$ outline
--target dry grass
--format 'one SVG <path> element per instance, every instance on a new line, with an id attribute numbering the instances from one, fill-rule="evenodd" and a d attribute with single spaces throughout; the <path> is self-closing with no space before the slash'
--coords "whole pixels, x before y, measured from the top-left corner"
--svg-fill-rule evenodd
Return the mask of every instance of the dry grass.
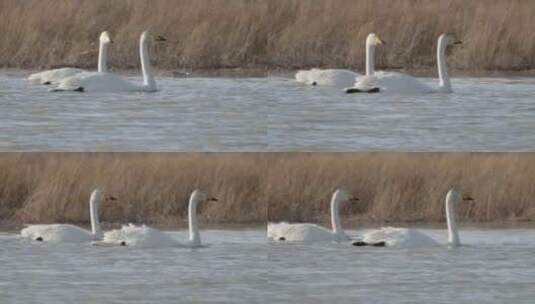
<path id="1" fill-rule="evenodd" d="M 328 221 L 329 198 L 336 187 L 345 188 L 360 198 L 361 203 L 343 207 L 343 217 L 356 217 L 369 222 L 400 221 L 442 222 L 444 196 L 448 189 L 453 187 L 476 198 L 475 203 L 461 205 L 458 210 L 461 219 L 471 221 L 520 221 L 535 220 L 535 154 L 399 153 L 256 153 L 235 154 L 177 153 L 171 154 L 149 153 L 1 153 L 0 158 L 0 219 L 22 222 L 87 222 L 88 216 L 87 200 L 91 189 L 98 186 L 117 197 L 119 201 L 106 203 L 102 208 L 102 219 L 108 222 L 146 222 L 170 225 L 181 222 L 185 218 L 189 193 L 195 188 L 205 189 L 220 199 L 220 203 L 210 203 L 200 209 L 202 221 L 216 223 L 264 223 L 267 215 L 269 220 L 306 221 Z"/>
<path id="2" fill-rule="evenodd" d="M 434 52 L 436 37 L 443 32 L 453 32 L 465 41 L 465 45 L 453 51 L 450 61 L 454 67 L 472 70 L 522 70 L 535 68 L 535 33 L 532 29 L 535 2 L 522 0 L 402 0 L 398 1 L 386 0 L 257 0 L 154 0 L 148 1 L 126 0 L 12 0 L 0 2 L 0 27 L 3 35 L 0 44 L 0 66 L 33 68 L 63 65 L 96 66 L 96 41 L 100 31 L 110 30 L 116 42 L 111 51 L 111 65 L 118 68 L 137 68 L 137 37 L 144 28 L 166 36 L 174 42 L 153 47 L 153 57 L 156 65 L 161 69 L 243 67 L 292 68 L 318 66 L 363 68 L 364 38 L 370 32 L 377 32 L 388 44 L 377 58 L 380 67 L 407 67 L 411 68 L 434 67 Z"/>

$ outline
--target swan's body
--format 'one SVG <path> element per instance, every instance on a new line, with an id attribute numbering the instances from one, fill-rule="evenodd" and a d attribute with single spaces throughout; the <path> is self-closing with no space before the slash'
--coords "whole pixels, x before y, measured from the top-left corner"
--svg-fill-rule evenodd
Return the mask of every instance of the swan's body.
<path id="1" fill-rule="evenodd" d="M 362 239 L 363 242 L 372 244 L 376 243 L 385 242 L 386 246 L 393 247 L 401 247 L 405 248 L 410 247 L 418 247 L 435 246 L 439 243 L 430 237 L 422 233 L 417 230 L 406 228 L 387 227 L 383 227 L 383 228 L 369 232 L 364 235 Z"/>
<path id="2" fill-rule="evenodd" d="M 99 190 L 94 190 L 91 195 L 90 202 L 91 231 L 86 230 L 76 226 L 65 224 L 35 225 L 31 225 L 21 231 L 21 236 L 33 240 L 52 242 L 85 242 L 98 240 L 102 238 L 102 233 L 98 216 L 98 207 L 101 195 Z"/>
<path id="3" fill-rule="evenodd" d="M 329 86 L 339 88 L 343 88 L 351 86 L 354 84 L 356 78 L 361 75 L 350 70 L 340 69 L 318 69 L 316 68 L 308 70 L 301 70 L 296 73 L 295 78 L 297 82 L 304 83 L 308 85 Z"/>
<path id="4" fill-rule="evenodd" d="M 196 190 L 191 194 L 188 206 L 189 241 L 183 243 L 179 242 L 166 233 L 156 229 L 144 225 L 138 226 L 131 224 L 125 225 L 120 229 L 109 231 L 105 233 L 102 243 L 107 244 L 111 244 L 131 246 L 158 247 L 167 247 L 171 246 L 188 247 L 196 247 L 201 246 L 201 241 L 196 212 L 197 204 L 208 200 L 217 201 L 214 198 L 208 199 L 203 192 Z"/>
<path id="5" fill-rule="evenodd" d="M 150 34 L 146 31 L 142 33 L 140 40 L 140 57 L 143 76 L 143 85 L 140 86 L 132 83 L 118 75 L 106 72 L 85 72 L 63 79 L 59 84 L 57 88 L 51 91 L 67 91 L 90 92 L 133 92 L 135 91 L 150 92 L 158 91 L 155 80 L 151 70 L 148 49 Z"/>
<path id="6" fill-rule="evenodd" d="M 341 202 L 349 199 L 345 192 L 338 190 L 334 192 L 331 201 L 331 216 L 332 230 L 330 230 L 318 225 L 309 223 L 304 223 L 292 224 L 283 222 L 281 223 L 268 223 L 267 230 L 267 237 L 272 240 L 279 241 L 304 241 L 308 242 L 321 241 L 345 241 L 350 239 L 348 235 L 343 230 L 340 222 L 339 213 L 339 206 Z"/>
<path id="7" fill-rule="evenodd" d="M 365 243 L 376 243 L 383 242 L 390 247 L 415 248 L 439 245 L 439 242 L 417 230 L 406 228 L 385 227 L 364 234 L 361 240 Z M 454 210 L 454 206 L 459 200 L 460 196 L 454 191 L 450 190 L 446 196 L 446 200 L 445 204 L 447 225 L 448 227 L 448 244 L 452 247 L 460 246 L 460 240 L 456 223 Z M 472 198 L 463 198 L 463 200 L 472 200 Z"/>
<path id="8" fill-rule="evenodd" d="M 366 92 L 373 88 L 378 88 L 380 92 L 384 92 L 398 94 L 423 94 L 435 92 L 452 93 L 450 78 L 447 69 L 445 58 L 445 52 L 448 45 L 455 44 L 460 44 L 447 34 L 443 34 L 438 38 L 437 59 L 437 63 L 439 75 L 439 82 L 438 86 L 434 88 L 429 86 L 420 80 L 416 78 L 406 74 L 394 72 L 375 72 L 374 61 L 374 53 L 375 49 L 373 45 L 366 48 L 366 75 L 358 78 L 353 88 L 346 89 L 346 92 Z"/>
<path id="9" fill-rule="evenodd" d="M 59 84 L 63 79 L 67 78 L 86 72 L 85 70 L 77 68 L 66 67 L 62 68 L 54 69 L 32 74 L 28 78 L 29 81 L 34 84 L 43 84 L 47 85 L 54 84 Z M 107 72 L 107 51 L 110 43 L 112 42 L 108 32 L 105 31 L 101 33 L 99 41 L 98 72 Z"/>
<path id="10" fill-rule="evenodd" d="M 131 224 L 127 225 L 123 225 L 121 229 L 109 231 L 104 234 L 103 242 L 106 243 L 120 244 L 123 242 L 131 246 L 161 247 L 166 246 L 176 246 L 180 244 L 168 234 L 159 230 L 144 225 L 138 226 Z"/>
<path id="11" fill-rule="evenodd" d="M 64 68 L 59 68 L 31 74 L 27 79 L 33 84 L 41 84 L 46 85 L 59 83 L 62 79 L 70 77 L 76 75 L 80 73 L 85 72 L 85 70 L 77 68 L 66 67 Z"/>

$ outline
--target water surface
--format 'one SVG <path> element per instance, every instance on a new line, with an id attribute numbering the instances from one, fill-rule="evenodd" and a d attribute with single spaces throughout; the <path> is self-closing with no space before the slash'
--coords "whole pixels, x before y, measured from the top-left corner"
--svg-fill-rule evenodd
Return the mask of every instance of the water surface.
<path id="1" fill-rule="evenodd" d="M 535 149 L 535 78 L 453 78 L 455 93 L 408 96 L 379 94 L 345 95 L 339 89 L 305 86 L 285 77 L 249 78 L 158 78 L 159 92 L 153 93 L 96 94 L 67 92 L 61 93 L 49 93 L 47 87 L 31 85 L 22 77 L 24 73 L 2 73 L 0 77 L 0 150 L 7 151 L 214 151 L 345 151 L 368 150 L 409 151 L 526 151 Z M 436 85 L 434 79 L 422 79 L 432 85 Z M 140 77 L 130 77 L 133 82 L 141 82 Z"/>
<path id="2" fill-rule="evenodd" d="M 52 303 L 65 302 L 88 303 L 189 303 L 193 302 L 214 303 L 271 303 L 275 302 L 340 303 L 532 303 L 535 296 L 535 229 L 496 229 L 486 230 L 465 228 L 460 232 L 464 247 L 450 249 L 446 246 L 413 250 L 354 247 L 347 243 L 327 243 L 307 244 L 273 243 L 265 240 L 265 230 L 204 230 L 202 236 L 207 247 L 195 249 L 165 248 L 96 247 L 88 245 L 61 244 L 57 245 L 25 241 L 10 233 L 0 233 L 0 297 L 3 303 Z M 439 240 L 446 240 L 445 230 L 423 229 L 423 232 Z M 187 234 L 182 231 L 172 233 L 178 239 L 185 239 Z"/>

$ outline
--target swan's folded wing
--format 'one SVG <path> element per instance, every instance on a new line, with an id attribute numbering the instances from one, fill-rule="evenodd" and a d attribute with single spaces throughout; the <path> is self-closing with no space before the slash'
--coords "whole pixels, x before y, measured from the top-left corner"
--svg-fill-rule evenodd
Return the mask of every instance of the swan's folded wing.
<path id="1" fill-rule="evenodd" d="M 406 74 L 394 72 L 386 72 L 380 71 L 376 72 L 375 76 L 377 80 L 377 85 L 385 92 L 400 94 L 422 94 L 434 92 L 431 88 L 420 80 L 412 76 Z"/>
<path id="2" fill-rule="evenodd" d="M 29 81 L 35 84 L 57 84 L 64 79 L 78 74 L 84 72 L 84 70 L 76 68 L 70 68 L 62 68 L 44 71 L 42 72 L 31 74 L 28 78 Z"/>
<path id="3" fill-rule="evenodd" d="M 355 78 L 360 75 L 356 73 L 349 70 L 339 69 L 313 69 L 309 70 L 304 70 L 298 71 L 295 77 L 297 81 L 311 85 L 325 86 L 329 86 L 333 87 L 342 88 L 353 85 Z"/>

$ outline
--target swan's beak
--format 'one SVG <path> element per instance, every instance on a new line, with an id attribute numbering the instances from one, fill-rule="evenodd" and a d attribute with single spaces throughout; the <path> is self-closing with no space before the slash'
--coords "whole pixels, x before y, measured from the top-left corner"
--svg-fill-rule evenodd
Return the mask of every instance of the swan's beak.
<path id="1" fill-rule="evenodd" d="M 354 202 L 353 203 L 360 201 L 360 199 L 356 197 L 351 197 L 347 200 L 350 202 Z"/>
<path id="2" fill-rule="evenodd" d="M 379 45 L 386 45 L 386 43 L 382 40 L 377 37 L 376 40 L 376 44 Z"/>
<path id="3" fill-rule="evenodd" d="M 464 201 L 474 201 L 475 199 L 473 197 L 469 196 L 463 196 L 462 199 Z"/>
<path id="4" fill-rule="evenodd" d="M 159 35 L 155 37 L 155 41 L 160 42 L 167 42 L 168 40 L 164 37 L 160 35 Z"/>
<path id="5" fill-rule="evenodd" d="M 117 197 L 110 195 L 105 197 L 105 201 L 117 201 L 118 199 Z"/>

